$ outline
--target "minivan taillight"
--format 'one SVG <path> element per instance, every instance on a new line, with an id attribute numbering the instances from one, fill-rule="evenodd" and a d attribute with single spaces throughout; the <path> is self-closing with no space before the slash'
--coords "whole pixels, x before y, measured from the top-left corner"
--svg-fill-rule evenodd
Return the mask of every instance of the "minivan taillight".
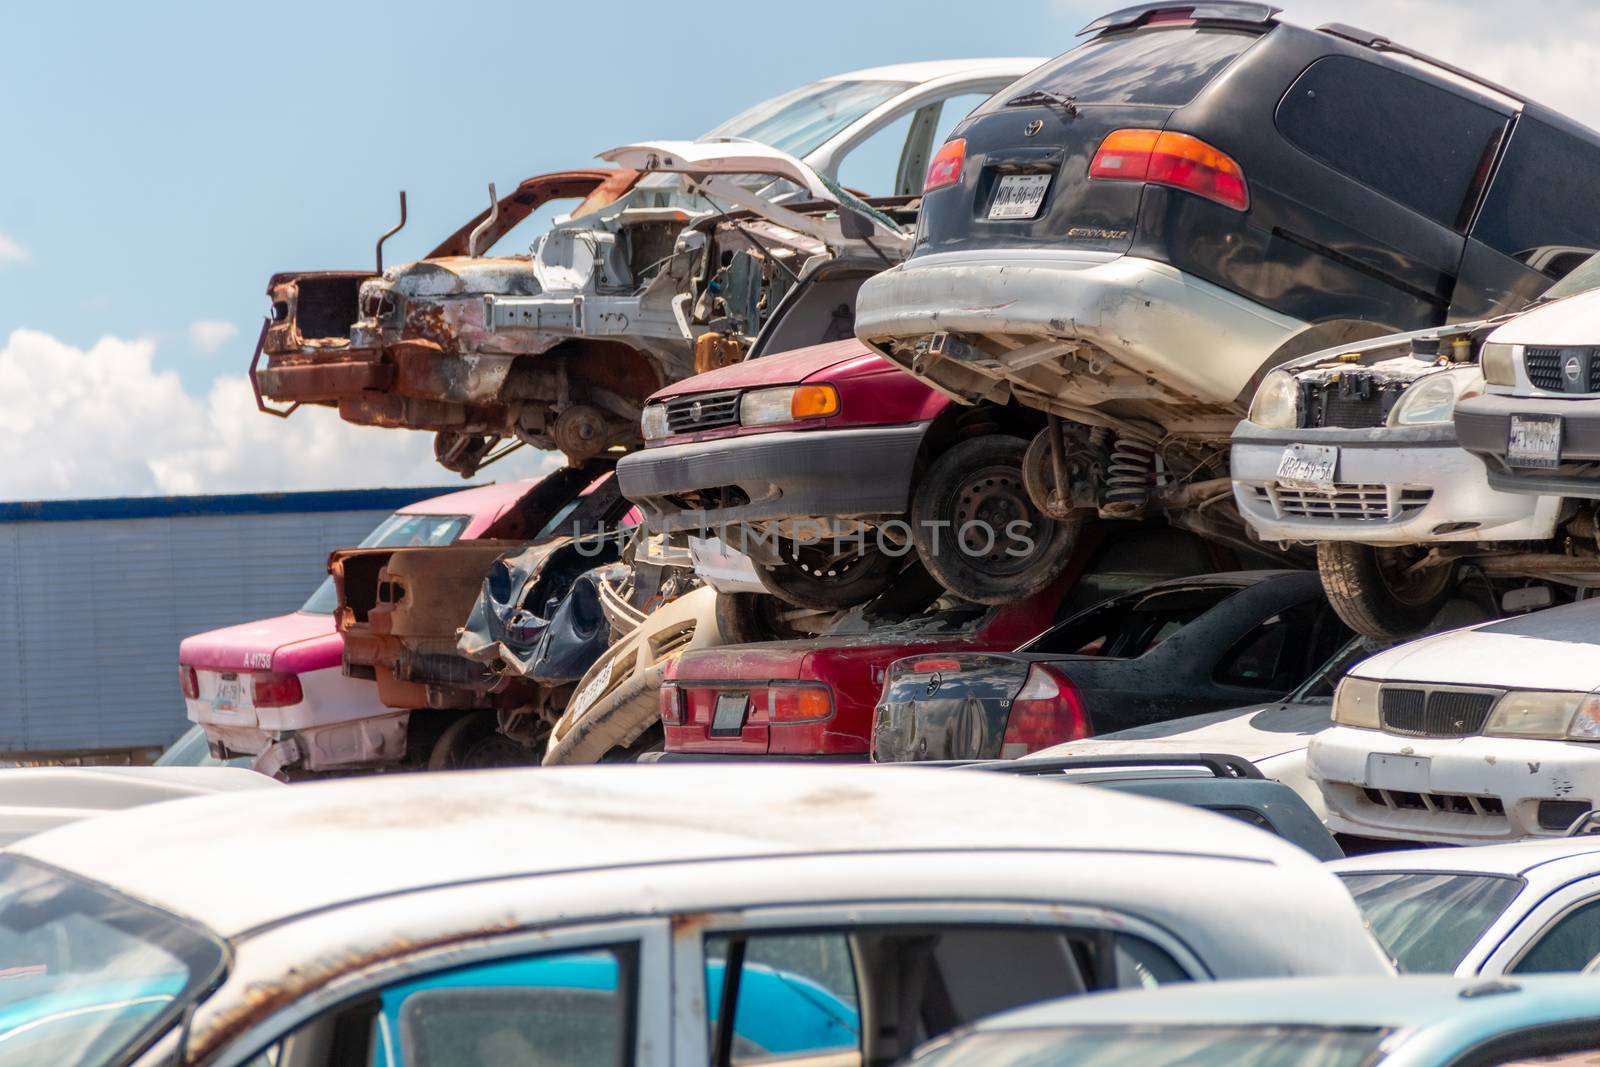
<path id="1" fill-rule="evenodd" d="M 1001 748 L 1001 758 L 1015 758 L 1054 745 L 1089 736 L 1092 731 L 1078 691 L 1069 679 L 1050 667 L 1036 663 L 1031 666 L 1022 688 L 1013 699 Z"/>
<path id="2" fill-rule="evenodd" d="M 1242 169 L 1236 161 L 1216 148 L 1190 135 L 1166 131 L 1126 129 L 1112 132 L 1104 139 L 1090 164 L 1089 177 L 1096 180 L 1146 182 L 1180 189 L 1240 211 L 1247 210 L 1250 202 L 1248 188 Z"/>
<path id="3" fill-rule="evenodd" d="M 930 163 L 925 180 L 924 193 L 958 183 L 962 177 L 966 152 L 966 142 L 964 138 L 957 138 L 948 141 L 943 145 Z"/>
<path id="4" fill-rule="evenodd" d="M 180 664 L 179 670 L 182 695 L 187 699 L 199 699 L 198 677 L 196 670 L 191 666 Z"/>
<path id="5" fill-rule="evenodd" d="M 298 704 L 304 699 L 302 687 L 298 675 L 292 673 L 272 672 L 251 673 L 253 706 L 257 708 L 270 707 L 283 707 Z"/>

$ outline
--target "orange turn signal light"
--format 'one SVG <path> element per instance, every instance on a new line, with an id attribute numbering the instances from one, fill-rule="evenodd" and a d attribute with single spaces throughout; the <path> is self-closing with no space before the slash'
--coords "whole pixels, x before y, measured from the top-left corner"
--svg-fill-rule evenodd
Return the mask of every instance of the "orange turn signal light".
<path id="1" fill-rule="evenodd" d="M 802 385 L 795 389 L 791 402 L 791 416 L 797 420 L 827 417 L 837 414 L 840 409 L 840 401 L 836 389 L 830 385 Z"/>

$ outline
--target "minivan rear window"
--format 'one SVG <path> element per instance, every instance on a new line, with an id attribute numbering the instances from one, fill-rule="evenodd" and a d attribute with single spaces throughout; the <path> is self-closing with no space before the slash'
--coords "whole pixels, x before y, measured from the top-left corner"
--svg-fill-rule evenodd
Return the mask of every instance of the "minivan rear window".
<path id="1" fill-rule="evenodd" d="M 1595 186 L 1595 175 L 1600 172 L 1600 145 L 1525 115 L 1519 119 L 1473 235 L 1491 247 L 1553 277 L 1561 277 L 1584 252 L 1600 249 L 1600 199 Z"/>
<path id="2" fill-rule="evenodd" d="M 1176 107 L 1188 104 L 1237 57 L 1260 38 L 1259 34 L 1229 30 L 1176 28 L 1138 31 L 1096 38 L 1031 72 L 989 100 L 979 111 L 993 111 L 1021 94 L 1041 90 L 1071 96 L 1078 103 L 1146 105 Z"/>
<path id="3" fill-rule="evenodd" d="M 1329 56 L 1316 61 L 1303 73 L 1280 102 L 1275 121 L 1285 138 L 1317 159 L 1444 226 L 1464 230 L 1478 187 L 1507 124 L 1507 116 L 1461 95 L 1389 67 L 1348 56 Z"/>

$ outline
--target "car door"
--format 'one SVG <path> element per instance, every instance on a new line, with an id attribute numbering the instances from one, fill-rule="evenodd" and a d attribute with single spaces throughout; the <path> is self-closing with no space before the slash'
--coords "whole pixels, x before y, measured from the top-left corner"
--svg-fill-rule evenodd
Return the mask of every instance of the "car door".
<path id="1" fill-rule="evenodd" d="M 1039 1000 L 1106 989 L 1139 987 L 1202 978 L 1206 971 L 1187 949 L 1167 932 L 1128 916 L 1112 915 L 1103 910 L 954 901 L 883 904 L 841 902 L 801 908 L 753 908 L 705 914 L 673 927 L 676 1062 L 728 1067 L 756 1063 L 803 1064 L 807 1067 L 856 1067 L 897 1061 L 922 1042 L 982 1016 Z"/>
<path id="2" fill-rule="evenodd" d="M 420 947 L 366 972 L 355 986 L 340 986 L 336 1000 L 327 991 L 298 998 L 250 1034 L 266 1034 L 265 1041 L 246 1038 L 224 1049 L 216 1067 L 500 1067 L 505 1064 L 664 1065 L 669 1064 L 669 942 L 665 920 L 595 925 L 497 938 L 446 955 Z"/>
<path id="3" fill-rule="evenodd" d="M 1600 958 L 1600 875 L 1581 879 L 1555 890 L 1530 909 L 1495 948 L 1481 967 L 1481 974 L 1509 974 L 1578 973 Z"/>

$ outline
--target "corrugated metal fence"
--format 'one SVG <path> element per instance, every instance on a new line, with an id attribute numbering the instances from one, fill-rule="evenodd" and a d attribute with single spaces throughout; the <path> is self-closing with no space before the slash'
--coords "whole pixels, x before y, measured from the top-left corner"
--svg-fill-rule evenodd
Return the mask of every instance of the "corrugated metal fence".
<path id="1" fill-rule="evenodd" d="M 295 610 L 320 583 L 330 550 L 356 545 L 387 513 L 450 489 L 421 489 L 0 504 L 0 755 L 165 746 L 186 728 L 176 669 L 178 643 L 190 634 Z"/>

